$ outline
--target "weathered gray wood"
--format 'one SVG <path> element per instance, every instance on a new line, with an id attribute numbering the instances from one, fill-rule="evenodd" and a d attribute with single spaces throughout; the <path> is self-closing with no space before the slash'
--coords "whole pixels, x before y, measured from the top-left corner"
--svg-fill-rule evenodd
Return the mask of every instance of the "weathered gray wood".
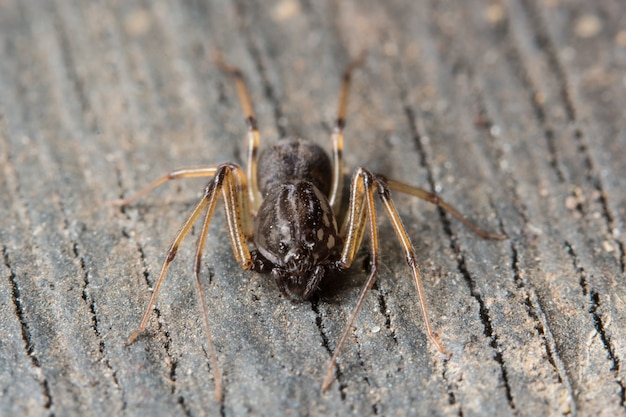
<path id="1" fill-rule="evenodd" d="M 625 281 L 626 148 L 625 7 L 617 1 L 389 1 L 298 2 L 294 0 L 221 2 L 99 2 L 30 0 L 0 2 L 0 205 L 0 247 L 0 415 L 437 415 L 626 415 L 626 386 L 620 370 L 626 353 Z M 241 271 L 232 255 L 220 211 L 212 225 L 203 274 L 224 389 L 224 404 L 218 405 L 191 273 L 195 232 L 174 261 L 145 335 L 130 347 L 124 342 L 140 320 L 170 240 L 202 191 L 203 180 L 177 181 L 120 211 L 105 202 L 133 192 L 169 169 L 243 160 L 245 130 L 231 81 L 217 71 L 209 56 L 218 48 L 246 73 L 265 144 L 285 134 L 309 137 L 328 147 L 329 128 L 334 116 L 341 68 L 364 48 L 369 54 L 366 66 L 355 77 L 346 132 L 346 165 L 361 166 L 434 190 L 485 228 L 508 234 L 506 242 L 483 241 L 436 208 L 406 196 L 393 196 L 418 253 L 432 322 L 452 356 L 447 360 L 427 339 L 412 282 L 390 224 L 381 218 L 382 273 L 357 320 L 353 336 L 341 354 L 338 377 L 327 394 L 319 393 L 324 372 L 365 277 L 361 256 L 345 281 L 315 302 L 292 303 L 283 299 L 267 276 Z"/>

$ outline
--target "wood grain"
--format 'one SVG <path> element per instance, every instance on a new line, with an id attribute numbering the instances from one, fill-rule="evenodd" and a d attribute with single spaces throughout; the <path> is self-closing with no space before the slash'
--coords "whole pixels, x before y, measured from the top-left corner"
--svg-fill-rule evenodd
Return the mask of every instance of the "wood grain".
<path id="1" fill-rule="evenodd" d="M 626 385 L 621 370 L 626 351 L 625 217 L 626 213 L 626 32 L 621 1 L 550 0 L 392 1 L 137 1 L 0 1 L 0 207 L 0 415 L 96 416 L 109 415 L 263 415 L 461 415 L 465 416 L 626 415 Z M 355 75 L 346 132 L 345 157 L 350 170 L 359 165 L 437 192 L 484 228 L 509 235 L 506 241 L 483 241 L 436 207 L 406 196 L 393 196 L 418 253 L 432 323 L 452 357 L 441 356 L 426 336 L 415 291 L 395 234 L 379 209 L 383 268 L 340 358 L 336 380 L 327 394 L 319 394 L 325 369 L 366 276 L 363 253 L 346 279 L 312 302 L 293 303 L 283 299 L 268 276 L 242 271 L 232 256 L 221 210 L 211 227 L 203 274 L 224 389 L 224 404 L 215 402 L 214 384 L 192 278 L 195 230 L 174 261 L 145 334 L 130 347 L 124 342 L 138 324 L 171 239 L 202 191 L 205 180 L 188 180 L 166 185 L 134 205 L 120 209 L 105 202 L 126 196 L 171 169 L 244 160 L 245 129 L 232 82 L 217 70 L 210 56 L 217 49 L 246 74 L 265 145 L 284 135 L 305 136 L 328 148 L 342 67 L 362 50 L 369 51 L 366 66 Z"/>

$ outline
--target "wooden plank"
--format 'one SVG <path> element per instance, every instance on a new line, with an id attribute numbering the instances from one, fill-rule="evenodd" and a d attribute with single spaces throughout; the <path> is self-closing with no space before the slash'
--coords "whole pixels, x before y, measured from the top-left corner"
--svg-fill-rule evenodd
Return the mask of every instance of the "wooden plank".
<path id="1" fill-rule="evenodd" d="M 623 5 L 609 1 L 391 1 L 298 2 L 294 0 L 222 2 L 96 2 L 28 0 L 0 2 L 0 130 L 1 192 L 0 240 L 3 261 L 0 271 L 0 415 L 504 415 L 626 415 L 626 387 L 620 371 L 626 347 L 624 222 L 626 167 L 624 50 Z M 319 393 L 325 370 L 366 276 L 364 250 L 349 275 L 310 303 L 285 301 L 269 276 L 243 271 L 233 258 L 220 209 L 211 228 L 202 272 L 223 383 L 224 403 L 215 402 L 214 381 L 192 278 L 195 229 L 173 263 L 146 331 L 131 347 L 124 342 L 138 324 L 172 237 L 199 197 L 206 180 L 178 181 L 121 210 L 105 203 L 131 193 L 172 168 L 244 161 L 245 127 L 231 80 L 217 70 L 210 56 L 217 49 L 245 72 L 265 145 L 284 135 L 308 137 L 328 149 L 342 67 L 362 50 L 368 50 L 367 64 L 355 75 L 346 131 L 345 158 L 350 170 L 360 165 L 436 192 L 483 227 L 508 234 L 506 241 L 483 241 L 435 206 L 406 196 L 393 196 L 418 253 L 432 323 L 451 356 L 442 356 L 426 336 L 413 284 L 393 230 L 379 207 L 382 269 L 340 358 L 336 380 L 326 394 Z"/>

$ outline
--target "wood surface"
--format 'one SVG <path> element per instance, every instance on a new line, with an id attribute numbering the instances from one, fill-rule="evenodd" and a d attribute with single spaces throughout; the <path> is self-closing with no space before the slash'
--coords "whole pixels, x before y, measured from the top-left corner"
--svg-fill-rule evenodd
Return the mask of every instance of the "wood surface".
<path id="1" fill-rule="evenodd" d="M 626 113 L 626 4 L 617 0 L 588 0 L 206 1 L 158 1 L 2 0 L 0 8 L 0 416 L 244 416 L 350 415 L 409 416 L 626 416 L 626 384 L 622 372 L 626 351 Z M 172 265 L 145 333 L 130 347 L 124 343 L 141 318 L 170 241 L 201 194 L 206 179 L 171 182 L 128 208 L 111 207 L 106 201 L 127 196 L 171 169 L 244 161 L 245 127 L 232 80 L 220 73 L 210 57 L 218 49 L 246 74 L 265 146 L 283 135 L 305 136 L 329 148 L 342 68 L 361 51 L 368 50 L 367 64 L 354 77 L 345 138 L 345 160 L 349 170 L 361 166 L 436 192 L 484 228 L 510 237 L 503 241 L 484 241 L 433 205 L 407 196 L 393 195 L 418 255 L 432 324 L 451 355 L 448 359 L 428 340 L 412 280 L 393 230 L 379 206 L 382 269 L 340 357 L 336 380 L 326 394 L 319 393 L 325 370 L 366 276 L 366 251 L 362 251 L 348 275 L 310 303 L 284 300 L 269 276 L 241 270 L 232 255 L 221 207 L 211 227 L 202 273 L 223 385 L 223 404 L 215 402 L 213 375 L 193 281 L 193 253 L 199 227 L 195 228 Z"/>

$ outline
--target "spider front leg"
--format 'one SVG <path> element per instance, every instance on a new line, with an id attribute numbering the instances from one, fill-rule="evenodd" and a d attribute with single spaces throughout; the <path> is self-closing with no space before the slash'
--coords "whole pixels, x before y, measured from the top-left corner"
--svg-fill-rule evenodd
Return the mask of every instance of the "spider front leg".
<path id="1" fill-rule="evenodd" d="M 390 219 L 404 249 L 407 261 L 412 271 L 420 302 L 428 335 L 440 352 L 445 353 L 444 349 L 432 330 L 428 316 L 421 281 L 421 276 L 416 262 L 413 248 L 397 213 L 389 196 L 389 190 L 383 179 L 363 168 L 358 168 L 352 179 L 350 201 L 347 217 L 342 226 L 342 236 L 345 242 L 338 265 L 340 269 L 346 269 L 350 267 L 360 246 L 366 227 L 370 230 L 370 262 L 371 272 L 362 289 L 352 314 L 328 366 L 326 376 L 322 386 L 322 392 L 326 391 L 331 384 L 333 372 L 338 356 L 350 333 L 357 315 L 361 308 L 367 294 L 375 282 L 379 266 L 379 252 L 374 193 L 377 188 Z"/>
<path id="2" fill-rule="evenodd" d="M 254 260 L 247 246 L 247 236 L 251 235 L 247 198 L 247 185 L 245 175 L 240 167 L 234 164 L 225 164 L 216 168 L 215 175 L 206 188 L 203 196 L 177 234 L 168 251 L 159 276 L 156 282 L 151 298 L 138 328 L 128 339 L 127 344 L 132 344 L 145 328 L 170 264 L 174 260 L 180 245 L 202 213 L 206 212 L 197 244 L 194 268 L 195 283 L 203 316 L 210 356 L 214 374 L 216 398 L 220 403 L 222 398 L 220 378 L 214 346 L 212 340 L 206 303 L 200 280 L 201 259 L 209 228 L 219 196 L 223 197 L 229 236 L 233 252 L 237 260 L 243 269 L 254 269 Z"/>

